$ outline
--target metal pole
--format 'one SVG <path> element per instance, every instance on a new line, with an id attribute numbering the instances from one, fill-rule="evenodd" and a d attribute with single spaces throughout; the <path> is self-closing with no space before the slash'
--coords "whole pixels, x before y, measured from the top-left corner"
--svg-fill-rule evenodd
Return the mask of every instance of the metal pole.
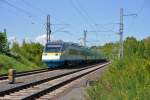
<path id="1" fill-rule="evenodd" d="M 121 8 L 120 11 L 120 24 L 119 33 L 120 37 L 119 46 L 119 56 L 118 54 L 119 60 L 121 57 L 122 59 L 124 55 L 123 51 L 124 53 L 123 40 L 123 28 L 124 26 L 123 21 L 123 17 L 126 16 L 137 16 L 137 14 L 132 13 L 134 14 L 124 14 L 123 8 Z"/>
<path id="2" fill-rule="evenodd" d="M 4 29 L 4 33 L 6 34 L 6 29 Z"/>
<path id="3" fill-rule="evenodd" d="M 48 15 L 47 18 L 47 25 L 46 29 L 47 33 L 47 44 L 48 42 Z"/>
<path id="4" fill-rule="evenodd" d="M 50 15 L 47 15 L 47 42 L 48 44 L 51 40 L 50 39 L 51 32 L 50 21 Z"/>
<path id="5" fill-rule="evenodd" d="M 119 46 L 119 55 L 118 55 L 120 60 L 120 58 L 123 58 L 123 8 L 121 8 L 120 11 L 120 26 L 119 33 L 120 37 Z"/>
<path id="6" fill-rule="evenodd" d="M 86 48 L 86 42 L 87 30 L 84 30 L 84 45 Z"/>

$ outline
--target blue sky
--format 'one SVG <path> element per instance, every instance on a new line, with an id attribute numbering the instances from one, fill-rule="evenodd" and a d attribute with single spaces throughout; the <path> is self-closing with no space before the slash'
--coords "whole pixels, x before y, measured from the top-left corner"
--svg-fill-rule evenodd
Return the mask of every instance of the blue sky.
<path id="1" fill-rule="evenodd" d="M 62 40 L 66 41 L 79 42 L 79 38 L 83 38 L 83 31 L 85 28 L 88 32 L 87 35 L 87 39 L 88 45 L 101 45 L 108 42 L 113 41 L 118 41 L 119 37 L 116 33 L 117 33 L 119 29 L 119 25 L 115 23 L 119 23 L 119 13 L 120 8 L 124 8 L 124 14 L 136 13 L 139 15 L 136 17 L 124 17 L 124 37 L 130 36 L 134 36 L 138 39 L 142 39 L 150 35 L 150 27 L 149 29 L 150 23 L 150 0 L 0 0 L 0 13 L 1 11 L 0 19 L 0 32 L 5 28 L 7 29 L 8 37 L 10 38 L 15 37 L 19 41 L 24 40 L 22 39 L 27 38 L 33 41 L 37 40 L 45 34 L 46 34 L 45 26 L 46 20 L 46 15 L 49 14 L 51 15 L 52 31 L 59 30 L 58 32 L 53 33 L 52 36 L 54 40 Z M 97 31 L 107 31 L 109 30 L 113 30 L 113 32 L 94 32 Z M 66 31 L 68 32 L 61 32 L 59 31 Z M 56 25 L 60 23 L 62 25 Z M 68 23 L 70 25 L 64 25 Z"/>

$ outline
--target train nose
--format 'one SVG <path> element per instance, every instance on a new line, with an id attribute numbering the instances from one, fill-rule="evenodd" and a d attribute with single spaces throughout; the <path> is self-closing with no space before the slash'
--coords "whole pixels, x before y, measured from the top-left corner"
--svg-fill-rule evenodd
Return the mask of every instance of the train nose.
<path id="1" fill-rule="evenodd" d="M 57 53 L 49 53 L 51 54 L 44 53 L 42 56 L 42 60 L 60 60 L 60 57 L 61 55 Z"/>

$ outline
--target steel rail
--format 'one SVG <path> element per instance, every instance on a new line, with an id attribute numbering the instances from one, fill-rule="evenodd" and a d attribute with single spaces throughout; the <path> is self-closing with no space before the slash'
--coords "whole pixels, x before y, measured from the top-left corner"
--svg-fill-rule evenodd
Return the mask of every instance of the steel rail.
<path id="1" fill-rule="evenodd" d="M 62 74 L 57 76 L 51 77 L 45 80 L 41 80 L 37 82 L 28 84 L 24 85 L 26 86 L 17 87 L 13 89 L 8 90 L 0 93 L 1 96 L 9 95 L 10 93 L 10 96 L 12 92 L 22 91 L 22 89 L 30 89 L 30 88 L 32 89 L 33 87 L 37 87 L 38 85 L 41 86 L 39 85 L 44 84 L 44 86 L 46 85 L 46 87 L 40 88 L 42 89 L 36 92 L 34 90 L 32 91 L 36 93 L 28 93 L 31 95 L 22 96 L 21 100 L 32 100 L 42 95 L 57 89 L 62 86 L 71 82 L 72 81 L 73 81 L 85 75 L 94 71 L 107 65 L 109 63 L 103 63 L 102 65 L 98 64 L 94 64 L 94 65 L 83 68 L 77 70 Z M 49 85 L 49 86 L 45 84 L 46 83 L 50 81 L 51 82 L 55 80 L 57 80 L 59 81 L 58 82 L 56 81 L 55 84 L 51 85 Z M 63 77 L 63 80 L 61 81 L 60 82 L 59 79 L 62 79 Z M 99 65 L 100 65 L 100 67 L 95 67 Z M 64 77 L 69 77 L 65 79 Z M 88 70 L 90 71 L 85 71 Z M 80 74 L 77 74 L 78 73 Z"/>

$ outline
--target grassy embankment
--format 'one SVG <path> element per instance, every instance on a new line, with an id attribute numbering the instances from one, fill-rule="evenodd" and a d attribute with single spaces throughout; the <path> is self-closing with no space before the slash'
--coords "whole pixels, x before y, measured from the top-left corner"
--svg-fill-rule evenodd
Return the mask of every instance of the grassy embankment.
<path id="1" fill-rule="evenodd" d="M 124 58 L 119 60 L 117 59 L 116 58 L 118 53 L 117 48 L 118 43 L 109 43 L 101 47 L 99 47 L 95 48 L 102 51 L 99 52 L 103 52 L 103 54 L 110 59 L 111 59 L 112 63 L 109 65 L 108 69 L 104 72 L 99 80 L 96 84 L 96 85 L 87 89 L 87 96 L 86 94 L 87 99 L 92 100 L 150 100 L 150 37 L 148 37 L 142 40 L 135 40 L 137 39 L 133 37 L 129 37 L 124 40 Z"/>
<path id="2" fill-rule="evenodd" d="M 8 69 L 12 68 L 16 70 L 17 71 L 26 71 L 38 69 L 46 67 L 46 65 L 42 63 L 42 62 L 41 58 L 44 47 L 44 45 L 43 47 L 40 43 L 32 42 L 26 42 L 25 40 L 20 44 L 16 41 L 14 41 L 11 45 L 8 41 L 6 31 L 2 32 L 0 32 L 0 75 L 8 72 Z"/>
<path id="3" fill-rule="evenodd" d="M 0 74 L 4 74 L 8 72 L 8 69 L 12 68 L 16 70 L 17 72 L 22 71 L 26 71 L 38 69 L 43 68 L 41 66 L 39 67 L 35 64 L 32 62 L 31 62 L 25 58 L 23 57 L 16 58 L 4 55 L 5 54 L 0 54 Z"/>
<path id="4" fill-rule="evenodd" d="M 149 100 L 150 98 L 150 61 L 148 60 L 142 59 L 138 57 L 127 57 L 121 60 L 115 61 L 113 61 L 113 62 L 106 71 L 107 72 L 104 72 L 102 76 L 96 84 L 96 85 L 87 89 L 87 94 L 86 96 L 88 100 Z"/>

